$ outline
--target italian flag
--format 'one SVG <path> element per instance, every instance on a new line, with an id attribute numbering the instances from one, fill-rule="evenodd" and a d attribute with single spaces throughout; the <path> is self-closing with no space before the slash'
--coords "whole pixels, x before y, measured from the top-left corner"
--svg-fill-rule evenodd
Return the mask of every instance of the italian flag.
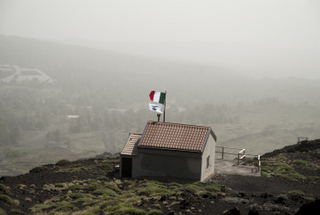
<path id="1" fill-rule="evenodd" d="M 165 98 L 166 94 L 162 92 L 155 91 L 151 91 L 151 93 L 149 95 L 151 101 L 158 103 L 164 104 L 165 100 Z"/>

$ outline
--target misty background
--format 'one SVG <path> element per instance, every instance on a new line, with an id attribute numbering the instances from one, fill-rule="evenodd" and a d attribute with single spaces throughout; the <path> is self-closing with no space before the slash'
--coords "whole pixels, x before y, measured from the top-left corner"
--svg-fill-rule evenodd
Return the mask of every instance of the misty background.
<path id="1" fill-rule="evenodd" d="M 148 1 L 144 0 L 130 1 L 102 1 L 72 0 L 67 2 L 59 0 L 55 1 L 43 0 L 20 1 L 16 0 L 0 0 L 0 34 L 43 39 L 106 49 L 119 52 L 151 57 L 158 57 L 206 64 L 234 70 L 239 73 L 256 77 L 292 77 L 319 78 L 320 63 L 318 59 L 320 52 L 320 3 L 316 1 L 279 1 L 275 0 L 267 1 L 201 1 L 187 0 Z"/>
<path id="2" fill-rule="evenodd" d="M 176 1 L 88 1 L 0 0 L 0 175 L 15 175 L 29 171 L 32 167 L 64 159 L 75 160 L 107 152 L 118 153 L 125 143 L 129 132 L 143 132 L 147 120 L 156 120 L 156 114 L 148 110 L 149 94 L 151 90 L 167 91 L 167 121 L 172 122 L 211 126 L 218 138 L 218 144 L 245 148 L 250 153 L 260 154 L 297 142 L 297 137 L 319 138 L 320 100 L 320 40 L 320 3 L 316 1 Z M 36 71 L 40 71 L 50 77 L 43 81 Z"/>

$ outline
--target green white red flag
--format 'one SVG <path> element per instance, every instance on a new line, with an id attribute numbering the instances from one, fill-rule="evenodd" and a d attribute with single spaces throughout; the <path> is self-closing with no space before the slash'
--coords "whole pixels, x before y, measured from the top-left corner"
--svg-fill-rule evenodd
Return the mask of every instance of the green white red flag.
<path id="1" fill-rule="evenodd" d="M 151 101 L 158 103 L 164 104 L 166 95 L 165 93 L 156 91 L 151 91 L 151 93 L 149 95 Z"/>

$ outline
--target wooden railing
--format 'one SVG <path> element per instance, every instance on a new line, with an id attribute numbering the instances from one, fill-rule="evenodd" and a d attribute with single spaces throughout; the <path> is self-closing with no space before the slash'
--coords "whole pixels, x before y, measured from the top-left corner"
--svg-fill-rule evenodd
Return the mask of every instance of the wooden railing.
<path id="1" fill-rule="evenodd" d="M 240 161 L 245 161 L 246 157 L 248 156 L 252 156 L 254 160 L 256 157 L 257 163 L 257 167 L 259 172 L 260 171 L 261 165 L 260 155 L 252 154 L 250 154 L 246 153 L 246 150 L 242 148 L 228 147 L 224 146 L 216 145 L 216 148 L 221 148 L 221 151 L 214 151 L 217 153 L 221 153 L 221 159 L 224 159 L 224 155 L 226 154 L 233 155 L 237 155 L 237 164 L 240 165 Z M 230 152 L 225 150 L 237 150 L 237 152 Z"/>

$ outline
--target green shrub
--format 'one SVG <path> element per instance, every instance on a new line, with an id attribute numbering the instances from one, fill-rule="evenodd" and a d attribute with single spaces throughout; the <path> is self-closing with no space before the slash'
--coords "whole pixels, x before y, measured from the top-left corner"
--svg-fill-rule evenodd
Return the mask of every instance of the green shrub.
<path id="1" fill-rule="evenodd" d="M 55 185 L 51 184 L 44 184 L 42 188 L 44 190 L 55 190 Z"/>
<path id="2" fill-rule="evenodd" d="M 108 173 L 113 171 L 113 168 L 110 164 L 104 163 L 100 164 L 98 164 L 99 170 L 100 168 L 103 172 Z"/>
<path id="3" fill-rule="evenodd" d="M 28 209 L 31 210 L 32 213 L 37 212 L 48 209 L 54 206 L 52 205 L 46 205 L 42 204 L 40 205 L 36 205 L 31 208 Z"/>
<path id="4" fill-rule="evenodd" d="M 110 206 L 115 206 L 120 204 L 122 202 L 118 199 L 113 199 L 115 200 L 111 200 L 106 202 L 101 205 L 100 204 L 100 209 L 104 209 Z"/>
<path id="5" fill-rule="evenodd" d="M 113 190 L 118 193 L 119 193 L 121 192 L 121 188 L 120 190 L 119 188 L 115 183 L 111 182 L 107 183 L 105 183 L 105 187 L 109 188 L 109 189 Z"/>
<path id="6" fill-rule="evenodd" d="M 70 163 L 70 161 L 65 159 L 63 159 L 59 160 L 56 164 L 56 165 L 62 166 L 66 164 Z"/>
<path id="7" fill-rule="evenodd" d="M 279 158 L 285 160 L 287 159 L 286 154 L 282 153 L 276 156 Z"/>
<path id="8" fill-rule="evenodd" d="M 50 170 L 55 171 L 60 171 L 61 170 L 61 166 L 57 165 L 56 165 Z"/>
<path id="9" fill-rule="evenodd" d="M 106 211 L 113 211 L 110 213 L 107 214 L 122 214 L 123 212 L 123 209 L 126 208 L 133 208 L 133 206 L 129 204 L 119 204 L 119 205 L 107 207 L 103 210 Z M 112 213 L 114 212 L 116 211 L 116 213 Z M 122 210 L 122 213 L 119 212 L 121 212 Z"/>
<path id="10" fill-rule="evenodd" d="M 137 189 L 137 194 L 141 196 L 148 196 L 153 197 L 167 195 L 173 195 L 175 192 L 172 190 L 170 190 L 164 186 L 156 183 L 150 182 L 142 185 L 144 186 Z"/>
<path id="11" fill-rule="evenodd" d="M 123 199 L 134 197 L 136 197 L 136 194 L 135 193 L 127 192 L 129 193 L 125 193 L 120 196 L 120 198 L 125 198 Z"/>
<path id="12" fill-rule="evenodd" d="M 157 214 L 162 214 L 162 211 L 158 210 L 151 210 L 146 214 L 150 215 Z"/>
<path id="13" fill-rule="evenodd" d="M 66 190 L 80 190 L 84 189 L 83 186 L 74 184 L 75 185 L 71 185 L 66 188 Z"/>
<path id="14" fill-rule="evenodd" d="M 28 185 L 21 184 L 17 185 L 16 189 L 17 188 L 20 189 L 24 189 L 28 187 L 26 186 Z"/>
<path id="15" fill-rule="evenodd" d="M 192 184 L 189 184 L 185 186 L 185 191 L 189 192 L 190 193 L 196 193 L 202 189 L 202 188 L 196 185 Z"/>
<path id="16" fill-rule="evenodd" d="M 295 171 L 294 168 L 287 164 L 282 164 L 278 167 L 278 171 Z"/>
<path id="17" fill-rule="evenodd" d="M 70 202 L 73 203 L 86 202 L 92 200 L 91 198 L 77 198 L 74 200 Z"/>
<path id="18" fill-rule="evenodd" d="M 97 204 L 101 202 L 101 201 L 98 200 L 86 199 L 84 203 L 83 202 L 83 206 L 89 206 Z M 80 200 L 79 198 L 78 200 Z"/>
<path id="19" fill-rule="evenodd" d="M 261 161 L 261 166 L 270 166 L 270 163 L 266 161 Z"/>
<path id="20" fill-rule="evenodd" d="M 289 191 L 288 194 L 289 198 L 293 199 L 297 199 L 305 196 L 305 193 L 299 190 L 292 190 L 294 191 Z"/>
<path id="21" fill-rule="evenodd" d="M 11 193 L 8 187 L 2 184 L 0 184 L 0 191 L 4 191 L 2 192 L 9 194 Z"/>
<path id="22" fill-rule="evenodd" d="M 207 191 L 214 192 L 220 192 L 221 190 L 221 185 L 217 184 L 213 184 L 215 185 L 209 185 L 205 186 L 205 188 Z"/>
<path id="23" fill-rule="evenodd" d="M 301 180 L 305 180 L 306 178 L 306 177 L 302 175 L 295 171 L 295 169 L 287 164 L 282 164 L 278 166 L 274 174 L 276 176 L 278 176 L 288 180 L 296 181 Z"/>
<path id="24" fill-rule="evenodd" d="M 299 165 L 307 166 L 307 162 L 302 160 L 294 160 L 293 163 Z"/>
<path id="25" fill-rule="evenodd" d="M 106 180 L 108 178 L 105 176 L 99 176 L 95 179 L 98 180 Z"/>
<path id="26" fill-rule="evenodd" d="M 65 186 L 65 184 L 61 183 L 57 183 L 53 185 L 57 188 L 64 188 Z"/>
<path id="27" fill-rule="evenodd" d="M 88 179 L 90 180 L 85 181 L 88 185 L 84 188 L 87 190 L 92 190 L 92 191 L 102 187 L 102 185 L 101 181 L 93 179 Z"/>
<path id="28" fill-rule="evenodd" d="M 85 198 L 86 197 L 85 194 L 79 193 L 70 193 L 72 194 L 68 194 L 67 196 L 74 199 Z"/>
<path id="29" fill-rule="evenodd" d="M 124 186 L 131 186 L 135 185 L 135 182 L 130 180 L 124 180 L 122 184 Z"/>
<path id="30" fill-rule="evenodd" d="M 71 204 L 67 205 L 60 206 L 50 212 L 49 215 L 51 215 L 51 214 L 53 215 L 57 213 L 55 212 L 71 212 L 77 210 L 78 210 L 78 208 Z"/>
<path id="31" fill-rule="evenodd" d="M 101 194 L 99 195 L 103 194 L 107 194 L 106 195 L 114 197 L 117 196 L 117 193 L 114 191 L 110 189 L 106 188 L 100 188 L 95 190 L 91 193 L 97 194 Z"/>
<path id="32" fill-rule="evenodd" d="M 125 208 L 122 210 L 126 213 L 137 215 L 142 214 L 146 214 L 146 211 L 140 209 L 132 208 Z"/>
<path id="33" fill-rule="evenodd" d="M 73 164 L 69 167 L 72 168 L 80 168 L 84 166 L 80 164 L 79 164 Z"/>
<path id="34" fill-rule="evenodd" d="M 303 196 L 306 194 L 302 191 L 298 190 L 292 190 L 294 191 L 289 191 L 288 194 L 291 195 L 299 195 Z"/>
<path id="35" fill-rule="evenodd" d="M 310 167 L 308 166 L 306 166 L 302 168 L 304 169 L 302 170 L 314 170 Z"/>
<path id="36" fill-rule="evenodd" d="M 85 181 L 87 184 L 101 184 L 101 182 L 95 179 L 89 179 Z"/>
<path id="37" fill-rule="evenodd" d="M 261 170 L 262 172 L 266 172 L 267 173 L 272 171 L 273 169 L 273 167 L 271 166 L 261 166 Z"/>
<path id="38" fill-rule="evenodd" d="M 317 200 L 316 199 L 312 197 L 305 197 L 303 198 L 310 202 Z"/>
<path id="39" fill-rule="evenodd" d="M 178 183 L 174 182 L 170 182 L 168 185 L 171 187 L 175 187 L 179 188 L 183 186 L 182 185 Z"/>
<path id="40" fill-rule="evenodd" d="M 0 208 L 0 215 L 6 215 L 6 214 L 4 210 Z"/>
<path id="41" fill-rule="evenodd" d="M 6 195 L 0 194 L 0 201 L 4 202 L 6 204 L 13 206 L 18 206 L 19 204 L 19 202 L 10 198 L 10 197 Z"/>
<path id="42" fill-rule="evenodd" d="M 320 177 L 318 176 L 309 176 L 306 178 L 311 179 L 319 179 Z"/>
<path id="43" fill-rule="evenodd" d="M 101 214 L 98 212 L 102 211 L 97 207 L 87 207 L 86 209 L 78 212 L 76 212 L 76 214 L 81 215 L 92 215 Z"/>
<path id="44" fill-rule="evenodd" d="M 297 172 L 290 172 L 288 173 L 276 173 L 275 175 L 283 178 L 289 180 L 293 181 L 304 180 L 306 179 L 306 177 L 302 175 Z"/>
<path id="45" fill-rule="evenodd" d="M 9 213 L 22 214 L 27 214 L 18 209 L 13 209 L 9 211 L 11 212 Z"/>

